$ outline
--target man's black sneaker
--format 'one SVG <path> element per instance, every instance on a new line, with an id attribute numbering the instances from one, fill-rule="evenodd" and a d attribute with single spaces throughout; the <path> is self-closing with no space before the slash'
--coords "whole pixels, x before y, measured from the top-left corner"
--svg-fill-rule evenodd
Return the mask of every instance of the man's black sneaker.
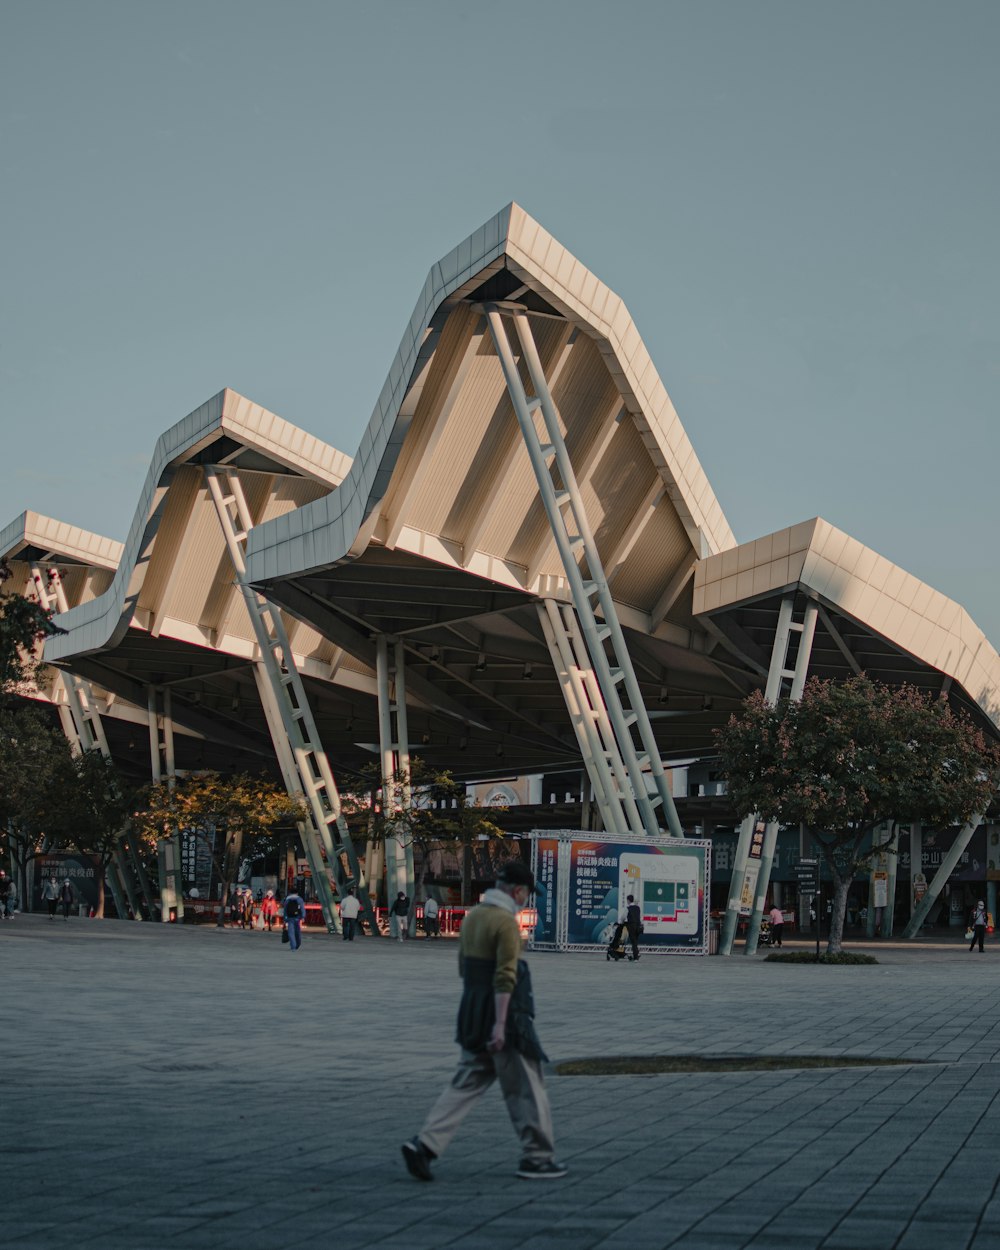
<path id="1" fill-rule="evenodd" d="M 416 1179 L 428 1182 L 434 1179 L 431 1170 L 431 1162 L 436 1156 L 426 1148 L 419 1138 L 416 1137 L 402 1144 L 401 1149 L 406 1166 L 410 1174 Z"/>
<path id="2" fill-rule="evenodd" d="M 523 1160 L 517 1169 L 516 1176 L 525 1179 L 560 1179 L 567 1175 L 568 1170 L 565 1165 L 555 1160 L 539 1161 Z"/>

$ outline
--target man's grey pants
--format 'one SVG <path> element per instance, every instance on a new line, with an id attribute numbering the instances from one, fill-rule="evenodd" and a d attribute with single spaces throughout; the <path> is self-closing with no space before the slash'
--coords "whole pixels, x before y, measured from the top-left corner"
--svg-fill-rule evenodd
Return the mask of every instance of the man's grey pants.
<path id="1" fill-rule="evenodd" d="M 508 1113 L 522 1145 L 522 1158 L 534 1161 L 545 1161 L 554 1158 L 554 1136 L 549 1102 L 538 1061 L 527 1058 L 509 1046 L 497 1054 L 462 1050 L 459 1064 L 454 1076 L 431 1109 L 419 1134 L 420 1141 L 435 1155 L 442 1154 L 464 1118 L 478 1099 L 495 1080 L 499 1081 Z"/>

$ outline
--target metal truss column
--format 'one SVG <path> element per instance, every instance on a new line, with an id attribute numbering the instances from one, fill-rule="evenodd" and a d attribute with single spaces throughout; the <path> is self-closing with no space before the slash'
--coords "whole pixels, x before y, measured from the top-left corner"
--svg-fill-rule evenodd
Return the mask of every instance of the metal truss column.
<path id="1" fill-rule="evenodd" d="M 147 690 L 147 700 L 151 769 L 152 780 L 157 784 L 165 778 L 168 789 L 173 791 L 176 784 L 176 775 L 170 690 L 149 686 Z M 180 830 L 175 830 L 169 838 L 159 840 L 157 844 L 157 861 L 159 877 L 161 922 L 170 922 L 172 909 L 177 920 L 182 920 L 184 915 Z"/>
<path id="2" fill-rule="evenodd" d="M 89 682 L 68 671 L 54 670 L 67 698 L 67 707 L 59 706 L 60 725 L 75 755 L 90 750 L 98 750 L 104 759 L 110 760 L 111 755 L 101 717 L 95 703 Z M 129 918 L 123 891 L 127 892 L 133 918 L 141 921 L 142 913 L 134 898 L 131 880 L 116 845 L 114 858 L 105 870 L 105 878 L 111 892 L 120 919 Z M 58 568 L 49 569 L 47 582 L 38 563 L 31 564 L 32 579 L 39 604 L 48 611 L 64 614 L 69 607 Z"/>
<path id="3" fill-rule="evenodd" d="M 577 738 L 605 830 L 623 834 L 642 828 L 642 822 L 601 694 L 580 635 L 578 620 L 571 606 L 546 599 L 537 605 L 538 615 Z"/>
<path id="4" fill-rule="evenodd" d="M 258 686 L 271 735 L 289 794 L 304 796 L 308 813 L 298 826 L 329 932 L 339 931 L 334 892 L 342 896 L 350 885 L 356 887 L 363 915 L 373 934 L 378 932 L 367 889 L 361 883 L 357 855 L 342 813 L 340 797 L 314 720 L 280 612 L 251 586 L 246 573 L 245 542 L 253 521 L 238 474 L 225 466 L 204 466 L 205 477 L 254 632 L 260 654 Z"/>
<path id="5" fill-rule="evenodd" d="M 753 894 L 753 905 L 750 914 L 744 954 L 753 955 L 757 950 L 761 920 L 769 884 L 778 832 L 778 821 L 769 821 L 765 826 L 762 842 L 753 843 L 758 816 L 746 817 L 741 825 L 727 907 L 720 943 L 720 954 L 731 955 L 743 898 L 748 890 Z M 797 702 L 801 697 L 806 679 L 818 614 L 817 605 L 812 601 L 807 602 L 801 623 L 794 622 L 794 595 L 786 595 L 781 602 L 765 690 L 765 699 L 773 706 L 780 698 L 784 681 L 790 680 L 789 698 Z M 798 633 L 799 641 L 794 667 L 790 669 L 786 667 L 792 635 Z M 755 856 L 751 854 L 751 847 L 760 852 Z"/>
<path id="6" fill-rule="evenodd" d="M 376 638 L 376 663 L 384 827 L 388 829 L 390 821 L 390 805 L 396 806 L 396 791 L 398 786 L 401 812 L 408 812 L 412 804 L 412 791 L 405 697 L 405 659 L 402 642 L 379 634 Z M 415 880 L 412 838 L 407 819 L 403 815 L 391 836 L 384 836 L 387 896 L 390 907 L 397 893 L 401 888 L 411 900 L 415 900 Z M 409 913 L 408 928 L 412 934 L 415 927 L 415 904 Z M 390 660 L 390 641 L 392 645 L 392 656 Z"/>
<path id="7" fill-rule="evenodd" d="M 909 940 L 918 936 L 925 919 L 969 843 L 975 831 L 985 818 L 985 811 L 977 814 L 961 829 L 948 853 L 943 858 L 941 864 L 929 885 L 926 893 L 915 909 L 901 936 Z"/>
<path id="8" fill-rule="evenodd" d="M 659 806 L 671 836 L 684 837 L 666 776 L 578 484 L 563 437 L 560 420 L 545 377 L 526 310 L 518 305 L 486 304 L 484 310 L 568 583 L 592 674 L 615 744 L 615 754 L 622 762 L 638 817 L 628 832 L 653 836 L 661 832 L 656 810 Z M 529 398 L 522 382 L 504 323 L 504 314 L 512 317 L 522 355 L 535 395 Z M 543 444 L 535 424 L 535 413 L 540 414 L 549 440 Z M 583 576 L 578 557 L 586 560 L 587 578 Z M 646 768 L 652 788 L 647 785 Z"/>

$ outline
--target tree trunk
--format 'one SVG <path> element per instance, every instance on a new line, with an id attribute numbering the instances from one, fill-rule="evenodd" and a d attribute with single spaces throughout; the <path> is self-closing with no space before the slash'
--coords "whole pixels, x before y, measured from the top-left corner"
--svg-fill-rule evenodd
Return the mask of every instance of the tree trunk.
<path id="1" fill-rule="evenodd" d="M 465 842 L 462 848 L 462 869 L 461 892 L 461 903 L 464 908 L 470 906 L 472 889 L 472 870 L 473 864 L 471 843 Z"/>
<path id="2" fill-rule="evenodd" d="M 243 841 L 242 832 L 236 832 L 231 835 L 225 852 L 222 858 L 222 893 L 217 928 L 225 928 L 226 915 L 228 908 L 228 900 L 232 882 L 238 870 Z"/>
<path id="3" fill-rule="evenodd" d="M 852 877 L 850 874 L 842 876 L 834 872 L 835 891 L 827 949 L 827 954 L 838 954 L 842 952 L 843 931 L 846 915 L 846 905 Z"/>
<path id="4" fill-rule="evenodd" d="M 97 903 L 95 911 L 95 918 L 99 919 L 103 919 L 105 914 L 105 892 L 106 886 L 105 882 L 107 869 L 107 865 L 102 861 L 101 868 L 97 881 Z M 125 919 L 128 917 L 120 917 L 120 919 Z"/>

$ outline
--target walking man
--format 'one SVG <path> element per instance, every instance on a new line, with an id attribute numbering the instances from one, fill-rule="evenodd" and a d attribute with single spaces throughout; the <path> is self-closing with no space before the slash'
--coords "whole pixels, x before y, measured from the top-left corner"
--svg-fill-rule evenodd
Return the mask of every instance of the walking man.
<path id="1" fill-rule="evenodd" d="M 344 941 L 353 941 L 357 925 L 357 919 L 360 912 L 360 902 L 354 892 L 353 885 L 343 897 L 340 904 L 340 914 Z"/>
<path id="2" fill-rule="evenodd" d="M 459 936 L 459 968 L 463 983 L 456 1038 L 462 1050 L 455 1076 L 432 1107 L 418 1135 L 401 1146 L 409 1174 L 422 1181 L 432 1181 L 431 1163 L 443 1153 L 465 1116 L 488 1087 L 498 1080 L 507 1109 L 521 1144 L 522 1156 L 516 1175 L 524 1179 L 559 1179 L 568 1171 L 555 1157 L 554 1135 L 549 1104 L 540 1065 L 546 1058 L 534 1028 L 530 972 L 521 955 L 521 936 L 517 916 L 536 889 L 532 872 L 521 860 L 513 860 L 503 867 L 494 888 L 487 891 L 482 902 L 466 915 Z"/>
<path id="3" fill-rule="evenodd" d="M 68 878 L 64 878 L 60 890 L 60 900 L 65 921 L 68 921 L 74 898 L 74 890 Z"/>
<path id="4" fill-rule="evenodd" d="M 409 934 L 409 922 L 410 900 L 404 891 L 399 891 L 396 898 L 389 910 L 390 926 L 395 925 L 397 939 L 401 944 Z"/>
<path id="5" fill-rule="evenodd" d="M 50 874 L 44 881 L 42 889 L 42 899 L 47 903 L 48 915 L 50 920 L 54 919 L 56 914 L 59 902 L 59 889 L 54 875 Z"/>
<path id="6" fill-rule="evenodd" d="M 305 915 L 305 902 L 294 888 L 284 899 L 283 914 L 288 934 L 288 939 L 290 950 L 297 950 L 301 944 L 301 925 Z"/>
<path id="7" fill-rule="evenodd" d="M 625 916 L 625 921 L 632 950 L 631 961 L 638 961 L 640 957 L 639 952 L 639 937 L 642 932 L 641 910 L 633 895 L 629 894 L 626 899 L 627 904 Z"/>
<path id="8" fill-rule="evenodd" d="M 425 935 L 429 938 L 439 936 L 439 905 L 436 899 L 428 896 L 424 904 L 423 914 Z"/>

